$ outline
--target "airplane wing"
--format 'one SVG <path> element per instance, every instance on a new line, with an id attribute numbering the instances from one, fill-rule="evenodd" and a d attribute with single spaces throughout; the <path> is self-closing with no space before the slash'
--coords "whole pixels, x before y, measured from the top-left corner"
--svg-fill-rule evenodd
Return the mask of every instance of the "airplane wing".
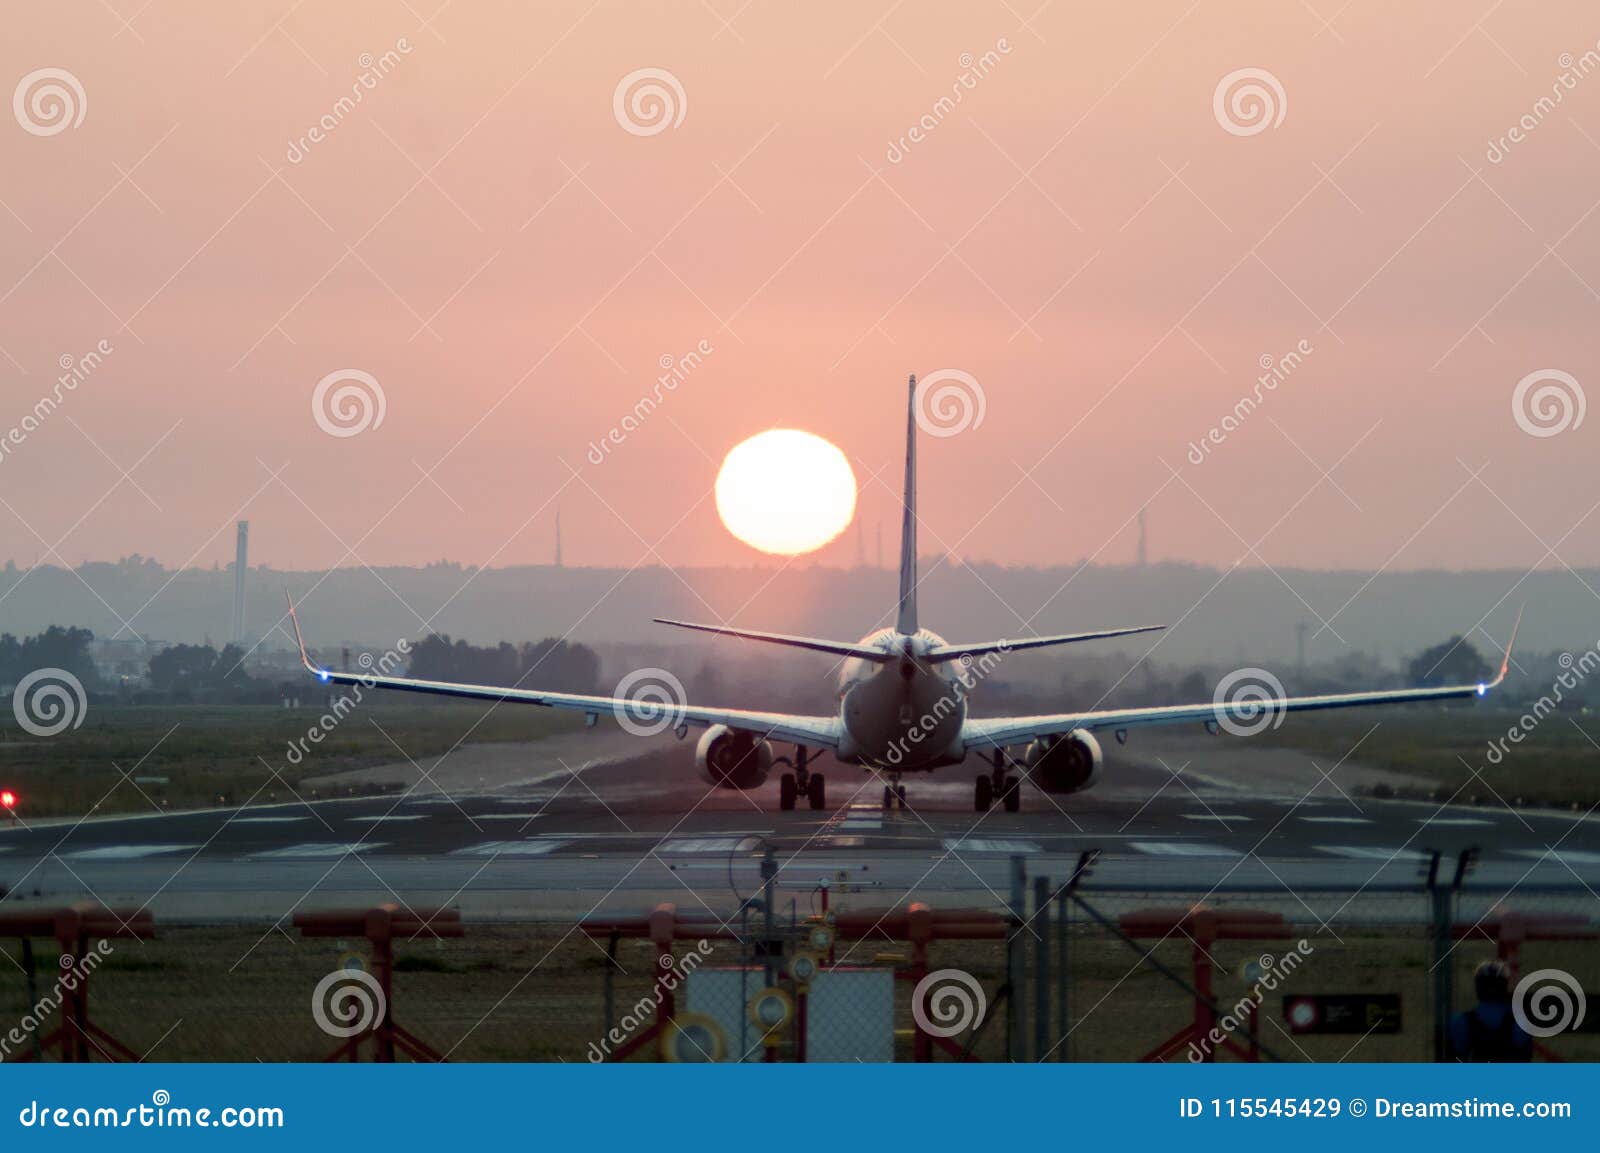
<path id="1" fill-rule="evenodd" d="M 315 665 L 307 651 L 291 601 L 289 611 L 303 665 L 323 682 L 454 697 L 533 705 L 582 712 L 595 716 L 605 713 L 654 727 L 666 711 L 672 721 L 668 727 L 686 726 L 705 727 L 722 724 L 780 742 L 792 742 L 816 748 L 836 749 L 843 734 L 838 716 L 810 716 L 731 709 L 717 709 L 597 695 L 562 693 L 509 687 L 433 681 L 328 670 Z"/>
<path id="2" fill-rule="evenodd" d="M 1275 713 L 1396 704 L 1479 697 L 1501 684 L 1506 676 L 1517 628 L 1514 624 L 1498 673 L 1492 681 L 1474 684 L 1265 699 L 1238 699 L 1177 706 L 1141 707 L 1005 718 L 967 719 L 962 734 L 967 749 L 1002 748 L 1026 743 L 1036 738 L 1062 735 L 1077 729 L 1098 730 L 1122 730 L 1138 726 L 1189 721 L 1258 723 L 1265 709 Z"/>

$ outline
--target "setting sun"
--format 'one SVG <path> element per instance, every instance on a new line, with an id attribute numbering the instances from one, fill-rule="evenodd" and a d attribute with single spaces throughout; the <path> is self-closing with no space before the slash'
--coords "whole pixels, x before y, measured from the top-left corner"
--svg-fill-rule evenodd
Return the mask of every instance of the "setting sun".
<path id="1" fill-rule="evenodd" d="M 732 535 L 760 551 L 783 555 L 796 555 L 814 551 L 835 538 L 850 523 L 855 511 L 857 488 L 853 471 L 843 452 L 825 439 L 804 431 L 775 428 L 758 434 L 736 445 L 725 458 L 716 481 L 715 494 L 719 516 Z"/>

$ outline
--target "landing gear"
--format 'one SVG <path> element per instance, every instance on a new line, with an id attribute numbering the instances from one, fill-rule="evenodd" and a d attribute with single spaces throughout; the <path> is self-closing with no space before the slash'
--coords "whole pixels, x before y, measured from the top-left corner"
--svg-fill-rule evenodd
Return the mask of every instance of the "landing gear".
<path id="1" fill-rule="evenodd" d="M 996 749 L 994 755 L 994 768 L 991 774 L 976 778 L 974 801 L 975 812 L 988 812 L 997 798 L 1002 802 L 1006 811 L 1012 813 L 1020 812 L 1020 782 L 1018 777 L 1006 772 L 1006 758 L 1003 750 Z"/>
<path id="2" fill-rule="evenodd" d="M 798 746 L 796 752 L 794 773 L 784 773 L 780 778 L 779 800 L 781 811 L 791 811 L 795 809 L 798 798 L 802 795 L 806 797 L 812 810 L 823 810 L 826 802 L 825 777 L 821 774 L 811 773 L 807 767 L 808 751 L 804 746 Z"/>
<path id="3" fill-rule="evenodd" d="M 899 774 L 895 773 L 889 776 L 890 783 L 884 786 L 882 803 L 884 811 L 889 811 L 894 808 L 897 802 L 902 812 L 906 806 L 906 789 L 904 785 L 899 783 Z"/>

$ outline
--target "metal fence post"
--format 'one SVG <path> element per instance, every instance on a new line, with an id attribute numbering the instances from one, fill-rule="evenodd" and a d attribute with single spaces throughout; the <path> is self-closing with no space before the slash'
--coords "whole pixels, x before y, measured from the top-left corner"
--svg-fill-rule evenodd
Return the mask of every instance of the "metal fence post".
<path id="1" fill-rule="evenodd" d="M 1026 956 L 1021 936 L 1026 923 L 1026 857 L 1014 854 L 1011 859 L 1011 881 L 1010 904 L 1012 927 L 1007 946 L 1007 1050 L 1010 1061 L 1025 1060 L 1025 1043 L 1023 1031 Z"/>
<path id="2" fill-rule="evenodd" d="M 1044 1061 L 1049 1049 L 1050 969 L 1050 883 L 1047 877 L 1040 876 L 1034 879 L 1034 918 L 1033 927 L 1035 935 L 1034 1010 L 1034 1061 Z"/>

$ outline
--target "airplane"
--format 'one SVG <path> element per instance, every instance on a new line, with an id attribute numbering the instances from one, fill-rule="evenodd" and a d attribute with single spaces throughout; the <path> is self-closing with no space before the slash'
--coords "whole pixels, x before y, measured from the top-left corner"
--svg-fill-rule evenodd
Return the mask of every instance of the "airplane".
<path id="1" fill-rule="evenodd" d="M 1263 709 L 1291 712 L 1482 697 L 1506 678 L 1520 610 L 1496 677 L 1485 683 L 1307 696 L 1244 697 L 1186 705 L 1085 710 L 1028 716 L 972 717 L 966 699 L 977 680 L 971 669 L 984 673 L 1013 652 L 1159 631 L 1164 625 L 1143 625 L 1067 634 L 953 644 L 918 624 L 916 473 L 916 377 L 909 383 L 897 621 L 852 643 L 656 618 L 657 623 L 718 635 L 830 654 L 842 658 L 836 715 L 799 715 L 486 685 L 454 683 L 328 670 L 315 665 L 306 649 L 291 598 L 288 608 L 304 665 L 323 682 L 575 710 L 587 713 L 590 725 L 605 711 L 663 730 L 669 723 L 681 740 L 691 726 L 705 728 L 694 753 L 697 770 L 712 786 L 747 791 L 763 786 L 774 767 L 793 768 L 780 775 L 779 808 L 792 811 L 802 796 L 814 811 L 826 808 L 825 775 L 810 769 L 809 758 L 821 752 L 884 777 L 883 806 L 906 805 L 902 776 L 958 765 L 974 754 L 987 758 L 992 767 L 975 778 L 974 811 L 988 812 L 998 800 L 1009 813 L 1020 810 L 1020 774 L 1045 793 L 1070 794 L 1092 787 L 1101 776 L 1105 756 L 1096 734 L 1111 731 L 1121 744 L 1132 727 L 1198 721 L 1213 733 L 1228 722 L 1258 724 Z M 795 745 L 794 760 L 776 754 L 774 743 Z"/>

